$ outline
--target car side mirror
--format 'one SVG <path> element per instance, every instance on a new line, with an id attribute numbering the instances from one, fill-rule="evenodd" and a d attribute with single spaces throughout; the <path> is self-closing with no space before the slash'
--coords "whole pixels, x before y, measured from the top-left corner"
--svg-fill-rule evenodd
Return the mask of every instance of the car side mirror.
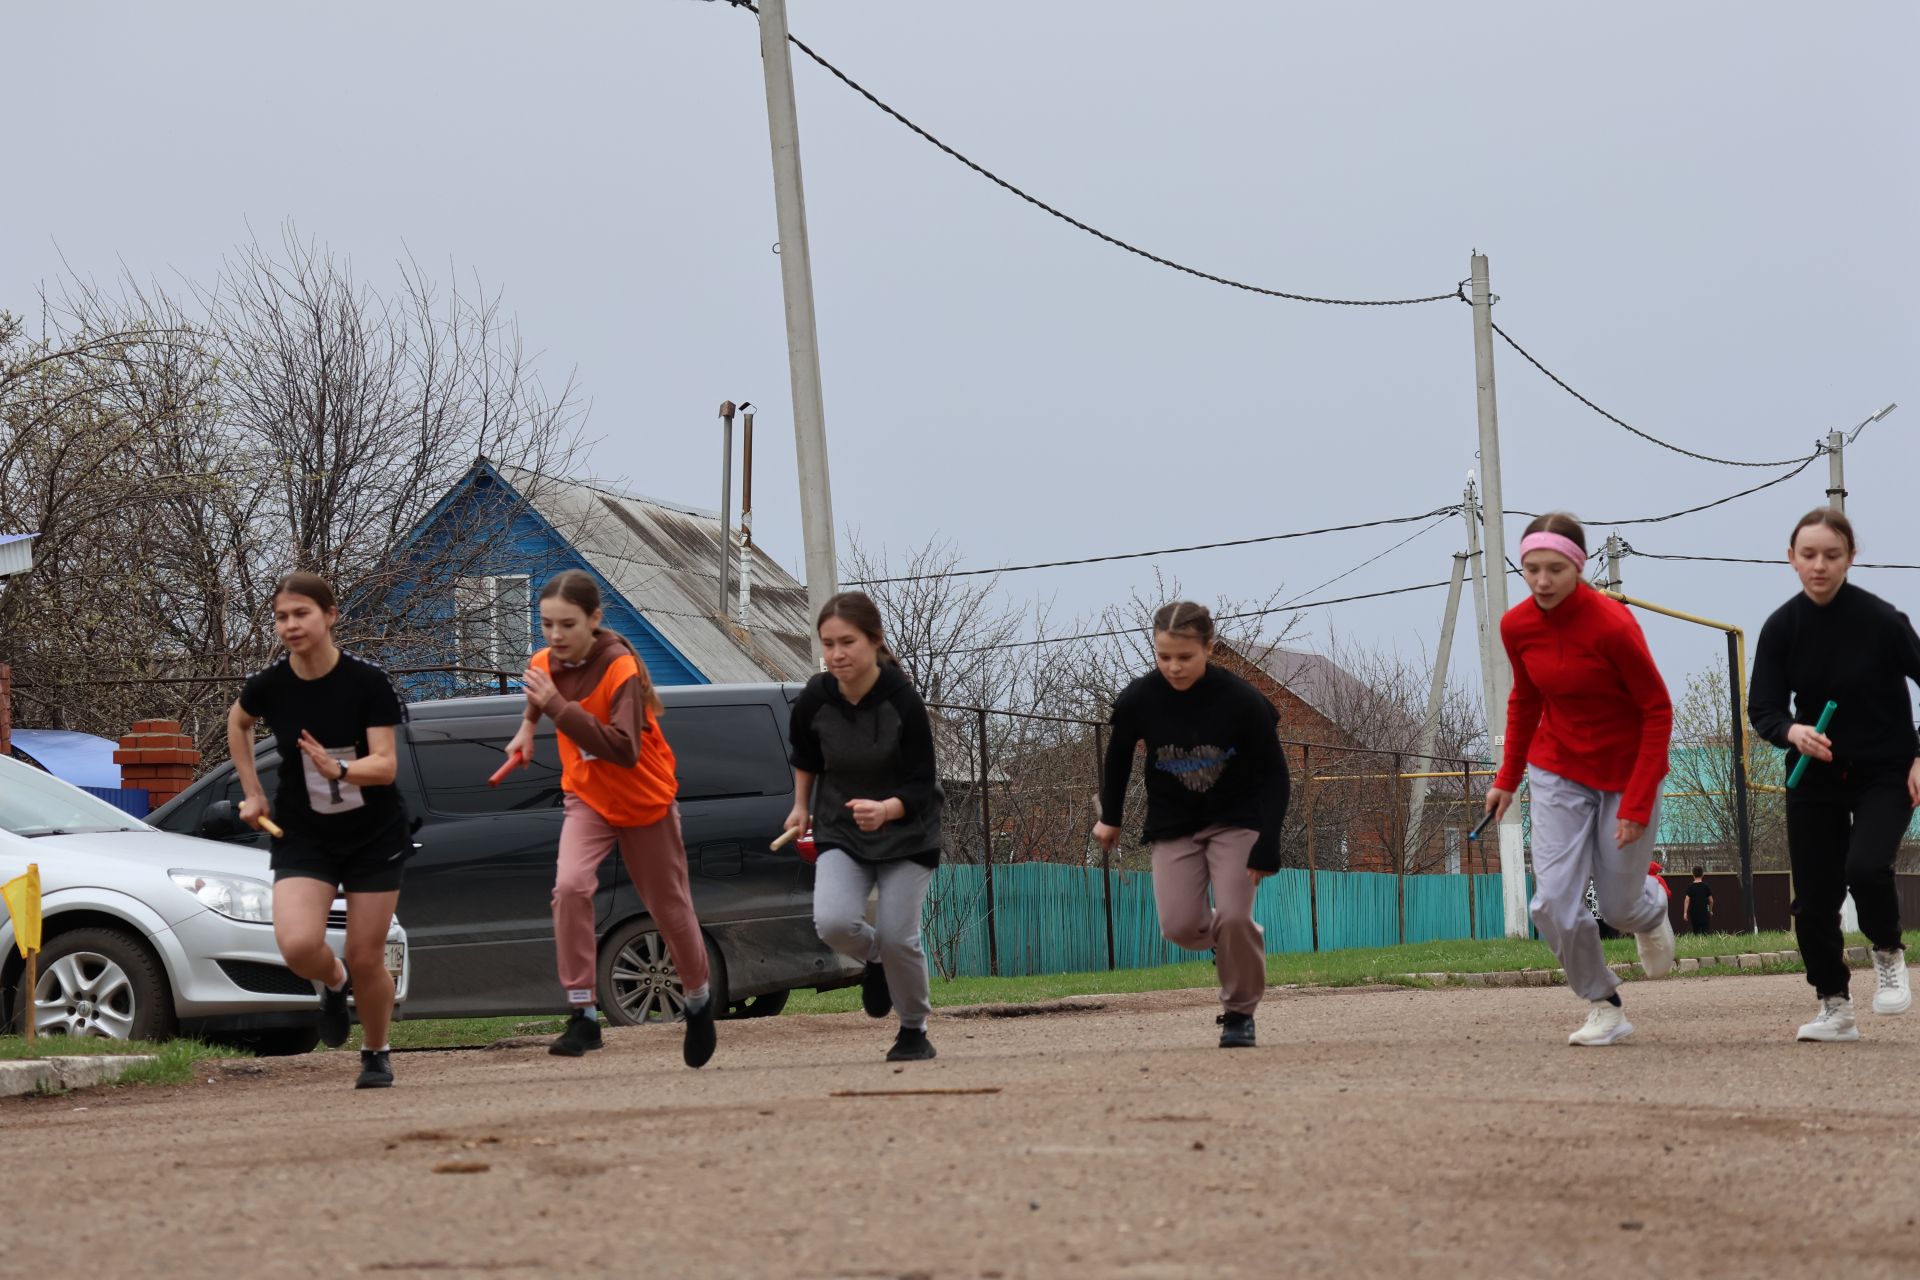
<path id="1" fill-rule="evenodd" d="M 234 802 L 227 800 L 219 800 L 209 803 L 201 818 L 198 833 L 201 838 L 218 839 L 230 839 L 239 834 L 242 827 Z"/>

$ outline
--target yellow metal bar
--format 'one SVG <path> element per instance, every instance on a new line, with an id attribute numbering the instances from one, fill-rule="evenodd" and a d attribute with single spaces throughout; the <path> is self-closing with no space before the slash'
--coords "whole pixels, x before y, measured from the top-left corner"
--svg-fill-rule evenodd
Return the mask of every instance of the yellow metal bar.
<path id="1" fill-rule="evenodd" d="M 1397 774 L 1388 773 L 1345 775 L 1313 775 L 1313 781 L 1360 780 L 1383 780 L 1397 778 L 1401 780 L 1417 779 L 1456 778 L 1463 776 L 1461 771 L 1451 770 L 1442 772 L 1405 772 Z M 1495 776 L 1497 771 L 1489 769 L 1469 771 L 1467 776 Z"/>
<path id="2" fill-rule="evenodd" d="M 1601 589 L 1601 593 L 1627 605 L 1721 631 L 1735 636 L 1740 670 L 1734 694 L 1739 710 L 1738 721 L 1733 727 L 1743 762 L 1747 758 L 1748 746 L 1746 730 L 1747 709 L 1745 672 L 1747 667 L 1745 633 L 1740 627 L 1639 599 L 1611 590 Z"/>

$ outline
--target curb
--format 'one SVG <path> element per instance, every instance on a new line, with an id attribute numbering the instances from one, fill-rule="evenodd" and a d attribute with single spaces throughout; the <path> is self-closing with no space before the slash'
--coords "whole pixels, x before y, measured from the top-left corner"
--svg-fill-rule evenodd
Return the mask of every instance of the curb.
<path id="1" fill-rule="evenodd" d="M 1390 975 L 1427 981 L 1437 985 L 1459 985 L 1473 987 L 1541 987 L 1564 984 L 1565 970 L 1556 968 L 1511 970 L 1471 973 L 1431 972 Z M 1758 971 L 1770 964 L 1801 963 L 1801 953 L 1793 950 L 1681 958 L 1676 961 L 1674 974 L 1687 974 L 1718 969 Z M 1850 967 L 1864 969 L 1872 966 L 1871 950 L 1865 947 L 1846 948 L 1845 957 Z M 1622 979 L 1643 977 L 1638 963 L 1627 962 L 1608 966 Z"/>
<path id="2" fill-rule="evenodd" d="M 59 1056 L 37 1059 L 0 1062 L 0 1096 L 14 1096 L 37 1092 L 61 1092 L 115 1082 L 135 1066 L 157 1061 L 155 1055 L 92 1055 L 88 1056 Z"/>

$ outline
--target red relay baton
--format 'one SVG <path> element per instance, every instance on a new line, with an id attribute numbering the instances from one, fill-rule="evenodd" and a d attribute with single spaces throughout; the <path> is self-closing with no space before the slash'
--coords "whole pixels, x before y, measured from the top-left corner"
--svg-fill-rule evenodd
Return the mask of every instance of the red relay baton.
<path id="1" fill-rule="evenodd" d="M 488 786 L 497 786 L 505 779 L 510 772 L 529 763 L 528 758 L 516 750 L 509 754 L 505 763 L 490 776 Z"/>

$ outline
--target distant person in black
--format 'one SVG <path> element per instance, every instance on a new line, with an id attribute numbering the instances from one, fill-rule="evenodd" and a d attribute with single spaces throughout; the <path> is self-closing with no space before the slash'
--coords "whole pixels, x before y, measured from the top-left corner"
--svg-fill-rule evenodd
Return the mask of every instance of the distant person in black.
<path id="1" fill-rule="evenodd" d="M 276 634 L 286 651 L 281 659 L 249 679 L 229 714 L 229 748 L 244 794 L 238 816 L 256 829 L 271 819 L 282 829 L 271 844 L 274 936 L 289 970 L 321 986 L 320 1038 L 332 1048 L 345 1043 L 349 1028 L 348 995 L 352 992 L 364 1031 L 358 1088 L 384 1088 L 393 1084 L 388 1037 L 395 993 L 383 954 L 411 844 L 407 816 L 394 783 L 397 767 L 396 727 L 404 721 L 404 705 L 383 670 L 337 648 L 330 633 L 338 617 L 332 589 L 318 576 L 298 572 L 281 579 L 271 600 Z M 264 720 L 274 735 L 279 755 L 278 794 L 269 802 L 254 763 L 254 727 Z M 338 890 L 347 900 L 345 965 L 327 944 L 328 915 Z"/>
<path id="2" fill-rule="evenodd" d="M 1713 932 L 1712 918 L 1713 896 L 1711 888 L 1704 880 L 1705 873 L 1702 867 L 1697 866 L 1692 869 L 1692 880 L 1684 892 L 1684 916 L 1693 934 L 1707 934 Z"/>
<path id="3" fill-rule="evenodd" d="M 1264 935 L 1252 912 L 1259 882 L 1279 869 L 1279 833 L 1288 803 L 1289 780 L 1273 705 L 1244 679 L 1209 663 L 1214 647 L 1214 623 L 1206 607 L 1185 601 L 1161 607 L 1153 621 L 1156 669 L 1132 681 L 1115 700 L 1094 839 L 1109 852 L 1117 844 L 1136 747 L 1145 742 L 1146 839 L 1152 844 L 1152 875 L 1156 907 L 1164 937 L 1185 949 L 1214 951 L 1223 991 L 1220 1048 L 1254 1047 L 1254 1014 L 1266 986 Z"/>
<path id="4" fill-rule="evenodd" d="M 1920 797 L 1920 735 L 1916 735 L 1907 681 L 1920 682 L 1920 640 L 1908 618 L 1891 604 L 1845 581 L 1857 551 L 1853 528 L 1841 512 L 1822 507 L 1801 518 L 1789 542 L 1789 556 L 1803 590 L 1768 618 L 1758 639 L 1749 698 L 1751 724 L 1765 739 L 1787 750 L 1786 768 L 1807 757 L 1806 773 L 1786 794 L 1786 821 L 1794 890 L 1795 928 L 1807 975 L 1821 1002 L 1817 1017 L 1798 1031 L 1800 1041 L 1852 1041 L 1858 1038 L 1839 916 L 1849 891 L 1873 949 L 1876 1015 L 1901 1015 L 1912 1005 L 1894 877 L 1894 860 Z M 1826 733 L 1814 727 L 1828 701 L 1837 707 Z"/>

